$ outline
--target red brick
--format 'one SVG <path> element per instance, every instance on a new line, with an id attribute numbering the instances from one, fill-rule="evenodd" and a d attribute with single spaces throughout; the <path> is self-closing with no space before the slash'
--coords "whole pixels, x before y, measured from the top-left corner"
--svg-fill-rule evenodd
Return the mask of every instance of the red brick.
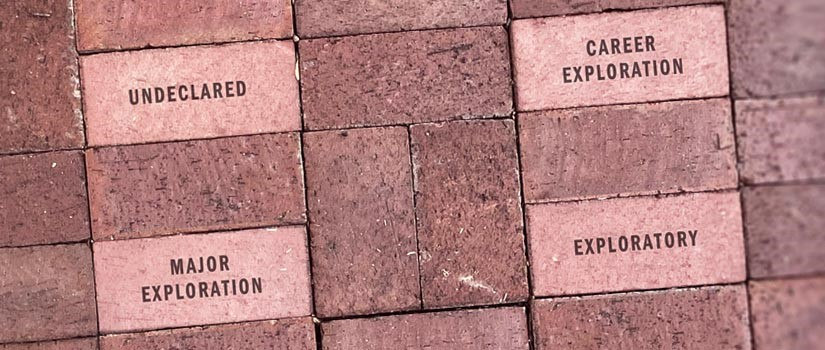
<path id="1" fill-rule="evenodd" d="M 0 349 L 5 350 L 98 350 L 98 343 L 97 338 L 83 338 L 79 339 L 76 339 L 30 343 L 24 343 L 0 345 Z"/>
<path id="2" fill-rule="evenodd" d="M 130 1 L 108 0 L 75 0 L 77 18 L 78 46 L 81 51 L 93 51 L 149 47 L 187 45 L 257 39 L 285 38 L 292 36 L 292 12 L 289 0 L 233 1 L 204 3 L 188 0 L 158 1 L 144 0 Z"/>
<path id="3" fill-rule="evenodd" d="M 0 189 L 3 199 L 0 203 L 0 227 L 4 228 L 4 233 L 0 238 L 0 246 L 16 246 L 63 242 L 78 241 L 90 238 L 88 205 L 85 182 L 85 165 L 82 152 L 56 152 L 39 154 L 0 157 Z"/>
<path id="4" fill-rule="evenodd" d="M 416 208 L 420 253 L 420 266 L 424 304 L 426 308 L 499 303 L 523 300 L 528 296 L 522 215 L 519 193 L 518 168 L 514 124 L 511 120 L 462 121 L 439 124 L 416 125 L 411 127 Z"/>
<path id="5" fill-rule="evenodd" d="M 97 331 L 97 324 L 91 250 L 84 244 L 0 249 L 0 295 L 3 299 L 0 303 L 0 343 L 9 342 L 24 342 L 95 335 Z"/>
<path id="6" fill-rule="evenodd" d="M 543 0 L 510 0 L 514 18 L 553 16 L 597 12 L 611 10 L 623 10 L 686 5 L 712 3 L 722 3 L 727 0 L 555 0 L 551 1 Z"/>
<path id="7" fill-rule="evenodd" d="M 730 286 L 648 292 L 537 300 L 533 302 L 533 331 L 536 350 L 564 349 L 751 349 L 750 332 L 748 324 L 748 302 L 745 287 L 741 285 Z"/>
<path id="8" fill-rule="evenodd" d="M 655 104 L 615 106 L 533 112 L 519 115 L 519 121 L 525 197 L 528 202 L 534 202 L 616 196 L 735 188 L 737 184 L 735 145 L 729 99 L 715 99 L 711 100 L 670 102 Z"/>
<path id="9" fill-rule="evenodd" d="M 75 148 L 84 147 L 83 121 L 81 112 L 77 57 L 74 47 L 74 30 L 72 26 L 72 15 L 69 1 L 14 0 L 0 5 L 0 18 L 4 18 L 0 30 L 0 100 L 0 154 L 27 151 Z"/>
<path id="10" fill-rule="evenodd" d="M 416 235 L 414 219 L 408 134 L 406 128 L 394 127 L 308 133 L 304 135 L 305 145 L 308 206 L 313 257 L 313 275 L 317 315 L 325 317 L 386 312 L 421 308 Z"/>
<path id="11" fill-rule="evenodd" d="M 664 197 L 640 197 L 615 199 L 600 201 L 568 202 L 528 206 L 527 214 L 533 293 L 539 296 L 569 295 L 738 282 L 745 280 L 745 259 L 739 194 L 735 192 L 688 194 Z M 650 244 L 645 245 L 649 237 Z"/>
<path id="12" fill-rule="evenodd" d="M 825 178 L 825 138 L 821 137 L 825 129 L 825 95 L 773 100 L 755 100 L 739 101 L 735 102 L 738 147 L 740 166 L 740 175 L 743 181 L 750 184 Z"/>
<path id="13" fill-rule="evenodd" d="M 422 29 L 490 25 L 503 25 L 507 19 L 507 0 L 438 0 L 434 1 L 416 0 L 387 0 L 378 2 L 366 0 L 333 1 L 311 0 L 295 0 L 298 34 L 302 37 L 312 37 L 402 31 Z"/>
<path id="14" fill-rule="evenodd" d="M 305 208 L 298 136 L 294 134 L 276 134 L 173 143 L 100 148 L 87 151 L 87 159 L 93 235 L 96 240 L 147 237 L 167 234 L 305 223 Z"/>
<path id="15" fill-rule="evenodd" d="M 825 278 L 816 278 L 750 282 L 749 289 L 751 300 L 751 317 L 753 324 L 755 349 L 789 350 L 804 349 L 820 349 L 825 341 Z"/>
<path id="16" fill-rule="evenodd" d="M 510 68 L 506 31 L 501 27 L 422 31 L 300 41 L 303 112 L 307 129 L 318 129 L 398 124 L 510 115 L 512 108 Z"/>
<path id="17" fill-rule="evenodd" d="M 490 349 L 527 350 L 529 341 L 525 311 L 520 307 L 501 308 L 387 316 L 383 317 L 333 321 L 322 324 L 323 350 L 359 349 L 361 350 L 396 349 L 460 350 L 481 350 Z"/>

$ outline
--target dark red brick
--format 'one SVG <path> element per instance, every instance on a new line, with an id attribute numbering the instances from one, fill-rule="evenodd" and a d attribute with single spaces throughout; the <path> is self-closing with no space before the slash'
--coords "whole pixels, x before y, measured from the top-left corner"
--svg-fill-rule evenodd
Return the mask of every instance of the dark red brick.
<path id="1" fill-rule="evenodd" d="M 416 207 L 420 253 L 420 266 L 424 308 L 500 303 L 523 300 L 528 296 L 522 216 L 519 194 L 518 168 L 514 124 L 511 120 L 493 120 L 489 121 L 462 121 L 437 124 L 424 124 L 411 126 Z"/>
<path id="2" fill-rule="evenodd" d="M 25 343 L 0 345 L 0 349 L 5 350 L 98 350 L 98 343 L 97 338 L 83 338 L 79 339 L 75 339 L 54 341 L 50 341 L 34 343 Z"/>
<path id="3" fill-rule="evenodd" d="M 17 246 L 52 243 L 78 241 L 90 238 L 88 204 L 86 192 L 85 165 L 82 152 L 60 152 L 0 157 L 0 193 L 3 199 L 0 203 L 0 225 L 5 232 L 0 238 L 0 246 Z"/>
<path id="4" fill-rule="evenodd" d="M 200 231 L 305 223 L 305 210 L 298 135 L 290 133 L 171 143 L 128 146 L 93 149 L 87 152 L 87 162 L 93 238 L 98 239 L 121 239 Z"/>
<path id="5" fill-rule="evenodd" d="M 510 0 L 514 18 L 539 17 L 587 13 L 611 10 L 624 10 L 661 7 L 711 3 L 722 3 L 727 0 Z"/>
<path id="6" fill-rule="evenodd" d="M 778 350 L 821 349 L 825 341 L 825 278 L 819 278 L 782 280 L 751 282 L 749 286 L 754 343 L 757 350 L 767 349 Z"/>
<path id="7" fill-rule="evenodd" d="M 0 249 L 0 330 L 0 342 L 23 342 L 96 335 L 97 324 L 91 250 L 86 244 L 66 245 Z"/>
<path id="8" fill-rule="evenodd" d="M 74 47 L 74 32 L 69 1 L 18 0 L 4 3 L 0 10 L 0 88 L 0 154 L 25 151 L 76 148 L 84 146 L 83 122 L 80 107 L 80 98 L 77 57 Z"/>
<path id="9" fill-rule="evenodd" d="M 307 129 L 318 129 L 399 124 L 477 117 L 506 116 L 512 112 L 511 79 L 506 31 L 500 27 L 422 31 L 300 41 L 303 112 Z"/>
<path id="10" fill-rule="evenodd" d="M 306 133 L 305 138 L 307 190 L 312 249 L 316 312 L 322 317 L 375 313 L 421 308 L 416 235 L 414 219 L 410 157 L 407 130 L 401 127 Z"/>

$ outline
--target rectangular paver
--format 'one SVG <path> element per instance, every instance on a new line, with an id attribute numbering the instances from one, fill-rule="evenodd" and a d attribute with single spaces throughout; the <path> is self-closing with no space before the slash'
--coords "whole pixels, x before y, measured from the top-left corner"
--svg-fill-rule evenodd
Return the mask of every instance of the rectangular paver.
<path id="1" fill-rule="evenodd" d="M 623 10 L 686 5 L 712 3 L 716 2 L 722 3 L 727 0 L 555 0 L 551 1 L 545 0 L 510 0 L 514 18 L 554 16 L 587 13 L 614 10 Z"/>
<path id="2" fill-rule="evenodd" d="M 754 337 L 754 343 L 757 350 L 765 349 L 784 350 L 809 349 L 820 349 L 825 341 L 825 278 L 820 277 L 805 279 L 797 279 L 751 282 L 749 286 Z"/>
<path id="3" fill-rule="evenodd" d="M 79 339 L 75 339 L 39 342 L 33 343 L 24 343 L 0 345 L 0 349 L 5 350 L 98 350 L 98 343 L 97 338 L 81 338 Z"/>

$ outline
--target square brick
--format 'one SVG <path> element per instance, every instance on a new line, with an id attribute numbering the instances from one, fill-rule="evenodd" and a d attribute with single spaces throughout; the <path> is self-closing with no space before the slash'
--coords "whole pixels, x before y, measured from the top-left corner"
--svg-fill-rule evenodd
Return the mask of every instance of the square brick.
<path id="1" fill-rule="evenodd" d="M 816 278 L 767 281 L 753 281 L 749 285 L 755 349 L 791 350 L 802 349 L 820 349 L 825 341 L 825 278 L 817 277 Z"/>

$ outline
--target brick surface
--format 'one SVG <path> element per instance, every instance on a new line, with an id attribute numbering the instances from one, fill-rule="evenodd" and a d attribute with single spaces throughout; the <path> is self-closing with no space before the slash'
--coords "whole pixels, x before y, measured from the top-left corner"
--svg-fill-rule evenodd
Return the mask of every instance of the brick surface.
<path id="1" fill-rule="evenodd" d="M 825 341 L 825 278 L 820 277 L 807 279 L 751 282 L 749 286 L 754 337 L 756 349 L 794 350 L 799 349 L 820 349 Z"/>
<path id="2" fill-rule="evenodd" d="M 309 265 L 306 233 L 304 227 L 283 227 L 275 229 L 265 229 L 108 242 L 95 242 L 94 247 L 95 274 L 101 333 L 147 330 L 174 327 L 303 316 L 311 314 Z"/>
<path id="3" fill-rule="evenodd" d="M 533 302 L 533 328 L 536 350 L 566 349 L 751 349 L 750 332 L 748 325 L 748 304 L 747 293 L 743 285 L 649 292 L 538 300 Z"/>
<path id="4" fill-rule="evenodd" d="M 411 127 L 416 207 L 421 262 L 420 266 L 424 306 L 428 308 L 463 305 L 486 304 L 523 300 L 527 297 L 526 267 L 514 124 L 511 120 L 494 120 L 415 125 Z"/>
<path id="5" fill-rule="evenodd" d="M 543 0 L 510 0 L 514 18 L 554 16 L 595 12 L 611 10 L 623 10 L 686 5 L 712 3 L 722 3 L 727 0 L 555 0 L 551 1 Z"/>
<path id="6" fill-rule="evenodd" d="M 0 154 L 25 151 L 73 148 L 78 148 L 84 145 L 83 123 L 80 108 L 80 98 L 77 63 L 77 54 L 74 49 L 74 31 L 72 27 L 72 14 L 67 1 L 50 1 L 21 0 L 5 3 L 0 10 L 0 18 L 4 18 L 0 30 L 0 99 Z"/>
<path id="7" fill-rule="evenodd" d="M 326 317 L 415 309 L 420 308 L 420 292 L 416 235 L 414 219 L 411 171 L 407 129 L 398 127 L 308 133 L 304 137 L 305 145 L 308 206 L 313 257 L 313 279 L 315 288 L 316 310 L 319 316 Z"/>
<path id="8" fill-rule="evenodd" d="M 524 309 L 520 307 L 458 311 L 418 314 L 389 316 L 373 318 L 345 320 L 337 320 L 322 324 L 323 350 L 356 349 L 367 350 L 390 349 L 473 350 L 495 349 L 528 350 L 527 322 Z"/>
<path id="9" fill-rule="evenodd" d="M 516 104 L 519 111 L 690 98 L 725 96 L 729 91 L 724 7 L 720 6 L 694 6 L 653 10 L 520 20 L 513 21 L 511 30 L 516 88 Z"/>
<path id="10" fill-rule="evenodd" d="M 344 35 L 451 27 L 491 25 L 503 25 L 507 18 L 507 0 L 438 0 L 434 1 L 416 0 L 393 0 L 380 2 L 365 0 L 329 1 L 315 0 L 295 0 L 295 7 L 298 33 L 302 38 L 335 35 Z"/>
<path id="11" fill-rule="evenodd" d="M 198 44 L 256 39 L 284 38 L 292 36 L 292 12 L 289 0 L 231 1 L 204 3 L 188 0 L 157 1 L 147 0 L 128 1 L 108 0 L 75 0 L 77 18 L 78 46 L 81 51 L 89 51 Z"/>
<path id="12" fill-rule="evenodd" d="M 298 86 L 295 77 L 295 63 L 294 44 L 289 41 L 269 41 L 216 46 L 205 46 L 113 53 L 84 56 L 81 60 L 85 109 L 89 145 L 125 144 L 299 130 L 301 126 L 299 109 Z"/>
<path id="13" fill-rule="evenodd" d="M 174 143 L 102 148 L 87 151 L 87 161 L 93 235 L 95 239 L 115 239 L 145 237 L 176 233 L 305 223 L 305 208 L 298 136 L 294 134 L 277 134 Z"/>
<path id="14" fill-rule="evenodd" d="M 0 345 L 0 349 L 5 350 L 98 350 L 98 345 L 97 338 L 84 338 L 80 339 L 76 339 L 30 343 L 25 343 Z"/>
<path id="15" fill-rule="evenodd" d="M 138 334 L 130 334 L 107 336 L 101 337 L 101 343 L 100 350 L 141 350 L 164 349 L 226 349 L 241 350 L 264 349 L 297 350 L 315 350 L 315 331 L 314 326 L 310 318 L 300 318 L 237 324 L 158 331 Z"/>
<path id="16" fill-rule="evenodd" d="M 728 14 L 732 82 L 733 93 L 736 97 L 769 96 L 825 90 L 825 67 L 822 63 L 825 59 L 825 31 L 821 30 L 825 17 L 825 2 L 813 0 L 764 1 L 758 0 L 730 0 Z"/>
<path id="17" fill-rule="evenodd" d="M 55 152 L 39 154 L 0 157 L 0 193 L 3 199 L 0 203 L 0 226 L 4 231 L 0 238 L 0 246 L 15 246 L 74 241 L 78 241 L 90 238 L 88 206 L 85 182 L 85 165 L 82 152 Z"/>
<path id="18" fill-rule="evenodd" d="M 302 99 L 306 128 L 319 129 L 369 125 L 383 125 L 509 115 L 512 109 L 510 67 L 506 31 L 500 27 L 423 31 L 300 41 Z"/>
<path id="19" fill-rule="evenodd" d="M 573 202 L 528 206 L 527 214 L 532 278 L 535 295 L 541 296 L 578 294 L 739 282 L 745 280 L 745 259 L 739 196 L 737 192 L 691 194 L 663 197 L 639 197 L 595 201 Z"/>
<path id="20" fill-rule="evenodd" d="M 97 324 L 91 251 L 86 244 L 0 249 L 0 330 L 0 343 L 9 342 L 23 342 L 94 335 L 97 331 Z"/>
<path id="21" fill-rule="evenodd" d="M 528 202 L 534 202 L 628 195 L 735 188 L 737 184 L 735 145 L 730 102 L 726 99 L 683 101 L 654 104 L 613 106 L 549 111 L 519 114 L 519 126 L 525 197 Z"/>
<path id="22" fill-rule="evenodd" d="M 761 183 L 825 178 L 825 138 L 820 137 L 825 130 L 825 95 L 773 100 L 755 100 L 737 101 L 735 104 L 740 173 L 742 180 L 747 183 Z"/>

